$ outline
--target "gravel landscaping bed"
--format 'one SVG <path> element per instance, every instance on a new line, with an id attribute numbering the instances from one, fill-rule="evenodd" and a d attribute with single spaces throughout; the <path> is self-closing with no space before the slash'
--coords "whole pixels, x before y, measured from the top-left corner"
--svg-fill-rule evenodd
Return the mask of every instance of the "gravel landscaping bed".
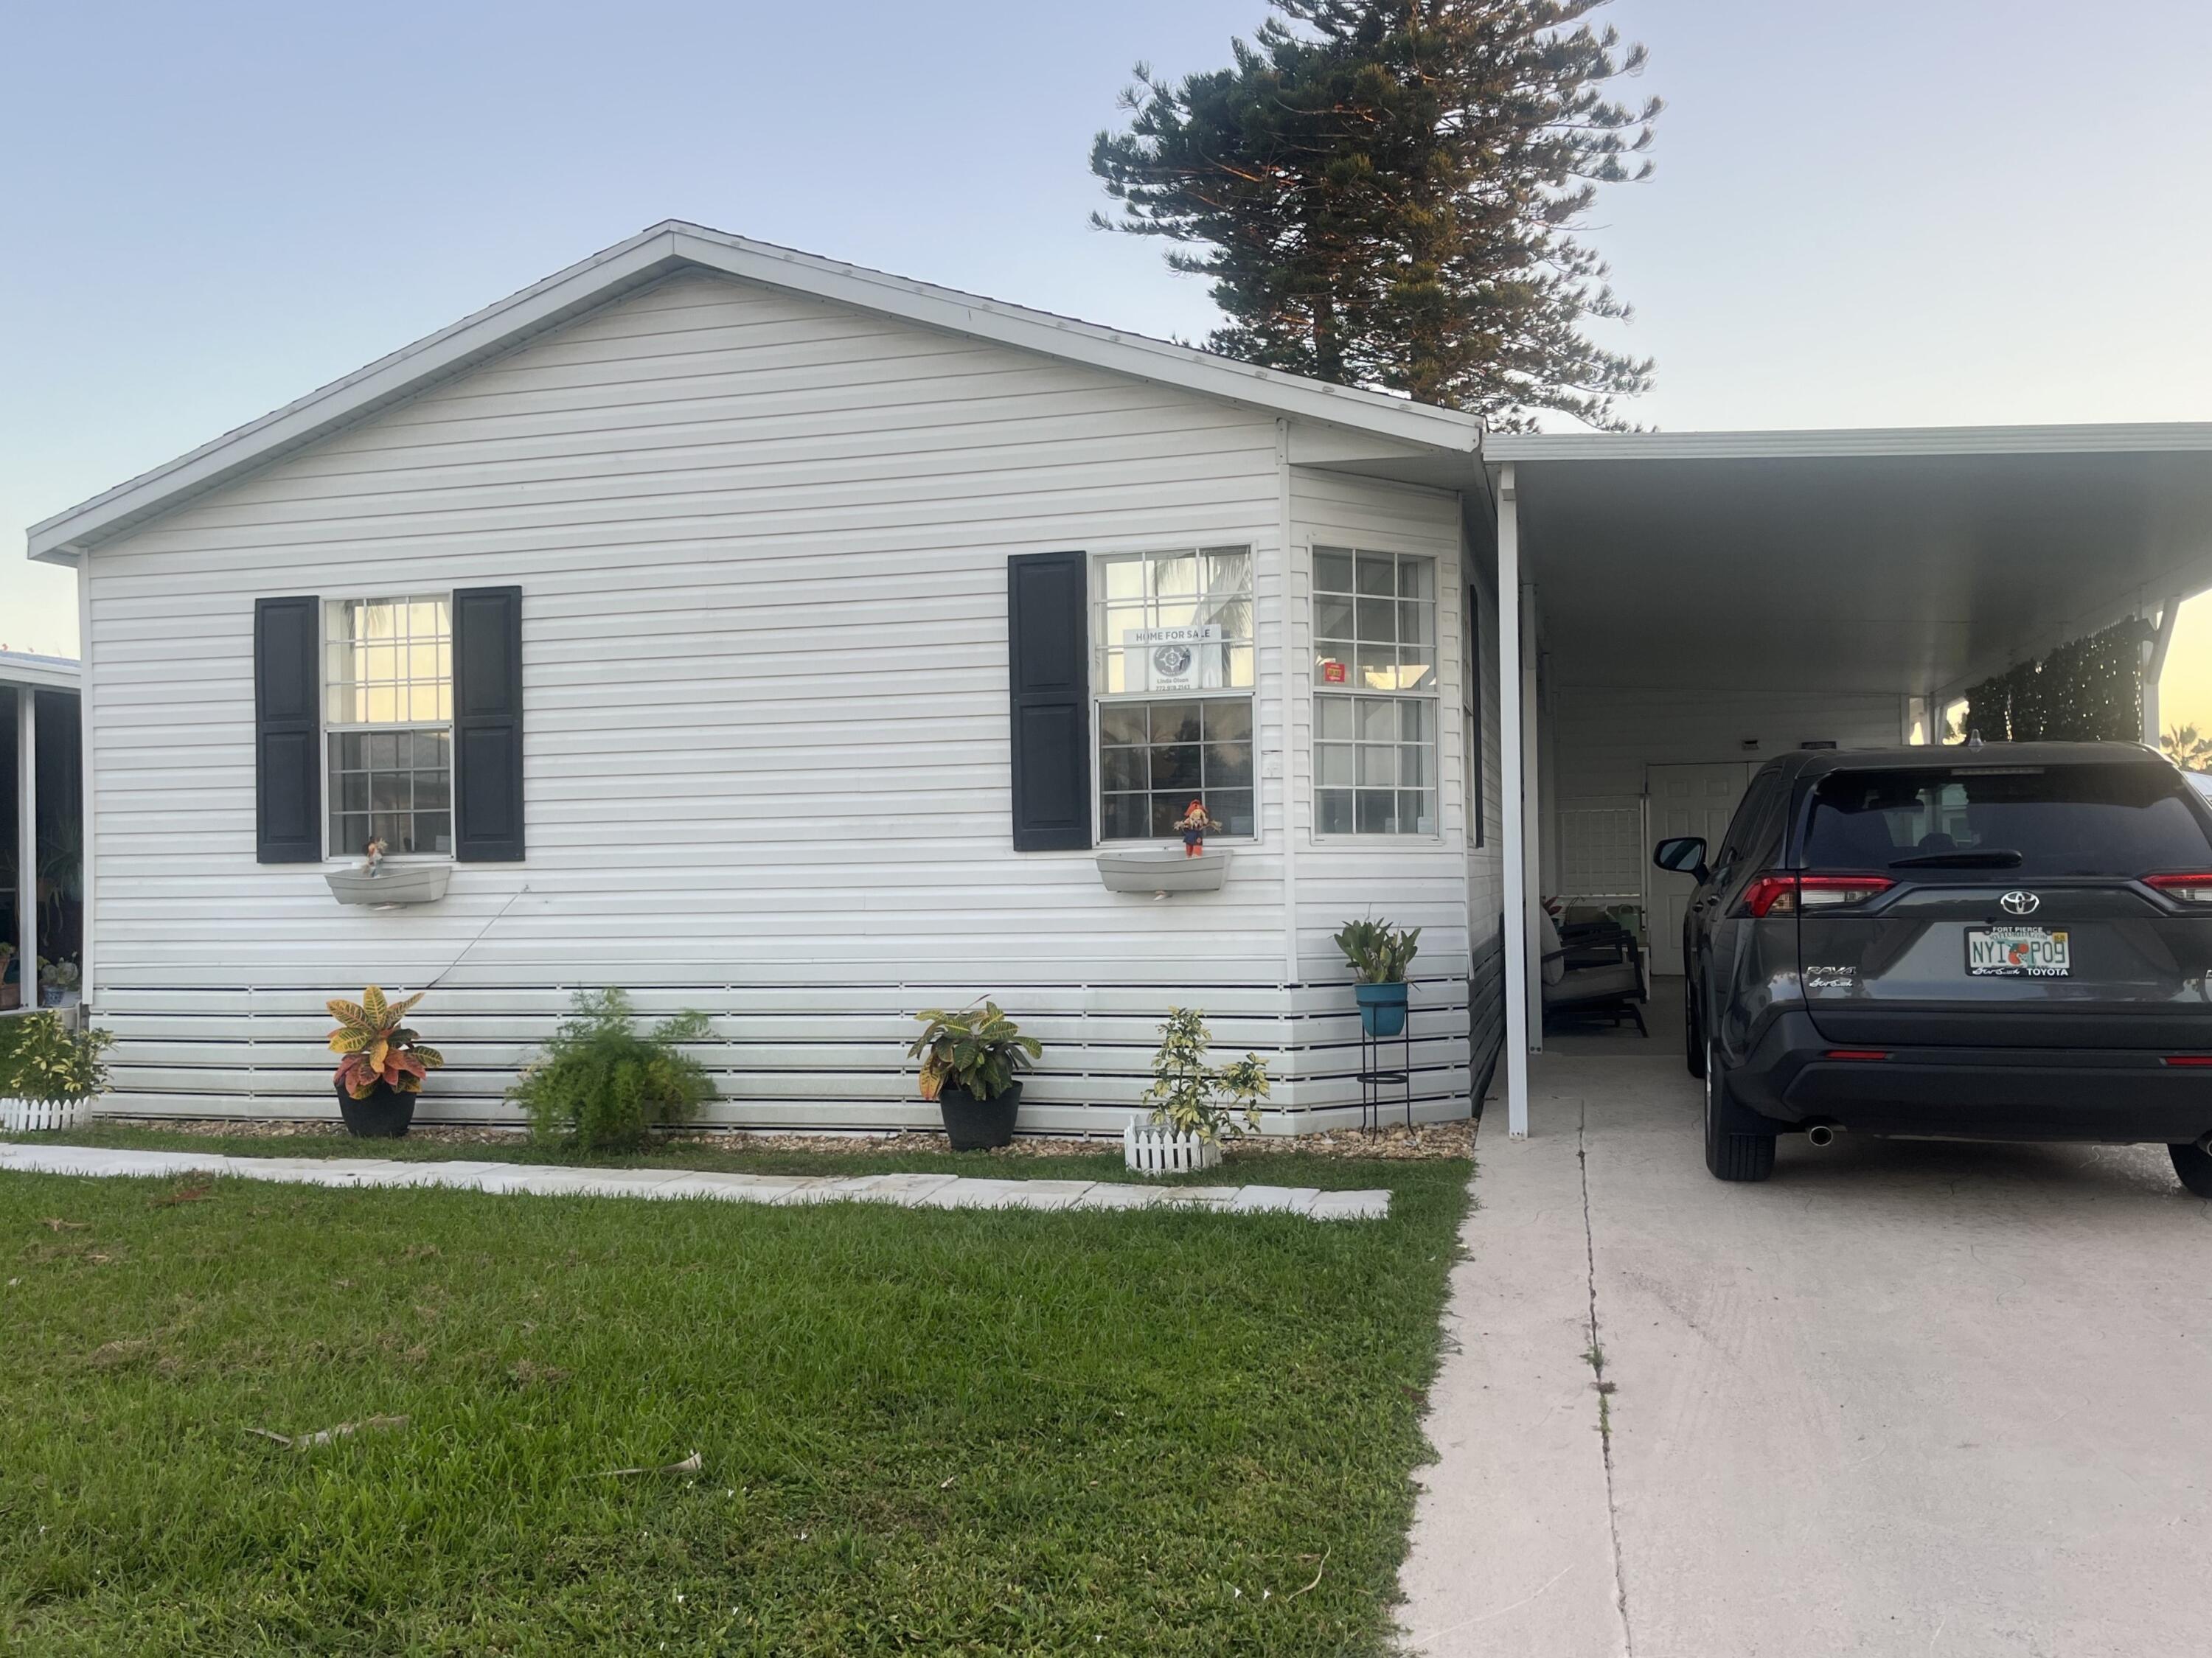
<path id="1" fill-rule="evenodd" d="M 1252 1136 L 1228 1145 L 1228 1161 L 1288 1153 L 1388 1160 L 1465 1159 L 1473 1154 L 1474 1121 L 1462 1120 L 1442 1123 L 1389 1127 L 1370 1134 L 1354 1129 L 1295 1136 Z M 950 1150 L 942 1133 L 914 1131 L 886 1134 L 800 1135 L 711 1129 L 672 1136 L 670 1144 L 758 1153 L 881 1154 L 944 1155 Z M 343 1139 L 344 1127 L 336 1120 L 165 1120 L 102 1116 L 100 1126 L 237 1139 Z M 1095 1155 L 1119 1145 L 1119 1134 L 1090 1137 L 1024 1136 L 999 1151 L 963 1155 L 1006 1160 Z M 416 1126 L 406 1138 L 414 1144 L 511 1147 L 528 1144 L 527 1130 L 519 1126 Z"/>

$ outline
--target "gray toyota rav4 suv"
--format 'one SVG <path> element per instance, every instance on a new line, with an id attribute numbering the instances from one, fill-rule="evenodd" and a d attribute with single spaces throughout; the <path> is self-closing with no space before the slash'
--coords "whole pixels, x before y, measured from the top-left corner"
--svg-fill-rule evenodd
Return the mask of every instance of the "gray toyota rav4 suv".
<path id="1" fill-rule="evenodd" d="M 1698 881 L 1684 926 L 1688 1068 L 1705 1081 L 1705 1140 L 1708 1169 L 1723 1181 L 1760 1181 L 1772 1171 L 1778 1133 L 1805 1131 L 1820 1145 L 1841 1130 L 1895 1136 L 2166 1143 L 2184 1186 L 2212 1198 L 2212 807 L 2164 757 L 2136 744 L 2044 743 L 1790 753 L 1758 772 L 1718 848 L 1691 837 L 1660 841 L 1654 862 Z"/>

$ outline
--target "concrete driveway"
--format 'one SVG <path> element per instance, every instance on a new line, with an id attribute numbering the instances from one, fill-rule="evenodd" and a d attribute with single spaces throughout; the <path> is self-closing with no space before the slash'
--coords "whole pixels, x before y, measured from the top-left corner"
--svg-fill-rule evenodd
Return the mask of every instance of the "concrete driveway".
<path id="1" fill-rule="evenodd" d="M 1843 1139 L 1826 1152 L 1786 1139 L 1771 1183 L 1735 1187 L 1711 1180 L 1701 1164 L 1698 1087 L 1682 1071 L 1678 1039 L 1656 1029 L 1653 1038 L 1574 1037 L 1541 1060 L 1526 1142 L 1486 1126 L 1447 1331 L 1455 1349 L 1432 1396 L 1430 1432 L 1442 1459 L 1426 1472 L 1401 1614 L 1413 1649 L 1427 1653 L 1674 1658 L 1844 1655 L 2204 1655 L 2212 1643 L 2212 1206 L 2183 1194 L 2160 1149 L 1977 1146 Z"/>

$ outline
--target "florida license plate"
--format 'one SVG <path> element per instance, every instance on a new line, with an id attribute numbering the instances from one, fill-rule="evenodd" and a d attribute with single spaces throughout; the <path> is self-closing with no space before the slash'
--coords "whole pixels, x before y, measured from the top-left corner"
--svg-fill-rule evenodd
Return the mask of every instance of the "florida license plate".
<path id="1" fill-rule="evenodd" d="M 2061 977 L 2070 975 L 2070 947 L 2068 932 L 2035 927 L 1988 926 L 1966 928 L 1966 972 L 1969 976 Z"/>

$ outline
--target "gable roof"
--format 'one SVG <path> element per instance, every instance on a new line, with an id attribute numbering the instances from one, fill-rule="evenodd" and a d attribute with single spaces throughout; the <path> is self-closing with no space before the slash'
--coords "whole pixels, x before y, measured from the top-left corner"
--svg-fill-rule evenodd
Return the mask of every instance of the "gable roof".
<path id="1" fill-rule="evenodd" d="M 27 539 L 31 557 L 73 564 L 79 551 L 475 367 L 610 301 L 685 268 L 702 270 L 1176 387 L 1186 391 L 1426 449 L 1472 456 L 1480 452 L 1481 424 L 1474 416 L 1239 362 L 1189 348 L 866 269 L 672 219 L 614 246 L 179 458 L 30 527 Z"/>

